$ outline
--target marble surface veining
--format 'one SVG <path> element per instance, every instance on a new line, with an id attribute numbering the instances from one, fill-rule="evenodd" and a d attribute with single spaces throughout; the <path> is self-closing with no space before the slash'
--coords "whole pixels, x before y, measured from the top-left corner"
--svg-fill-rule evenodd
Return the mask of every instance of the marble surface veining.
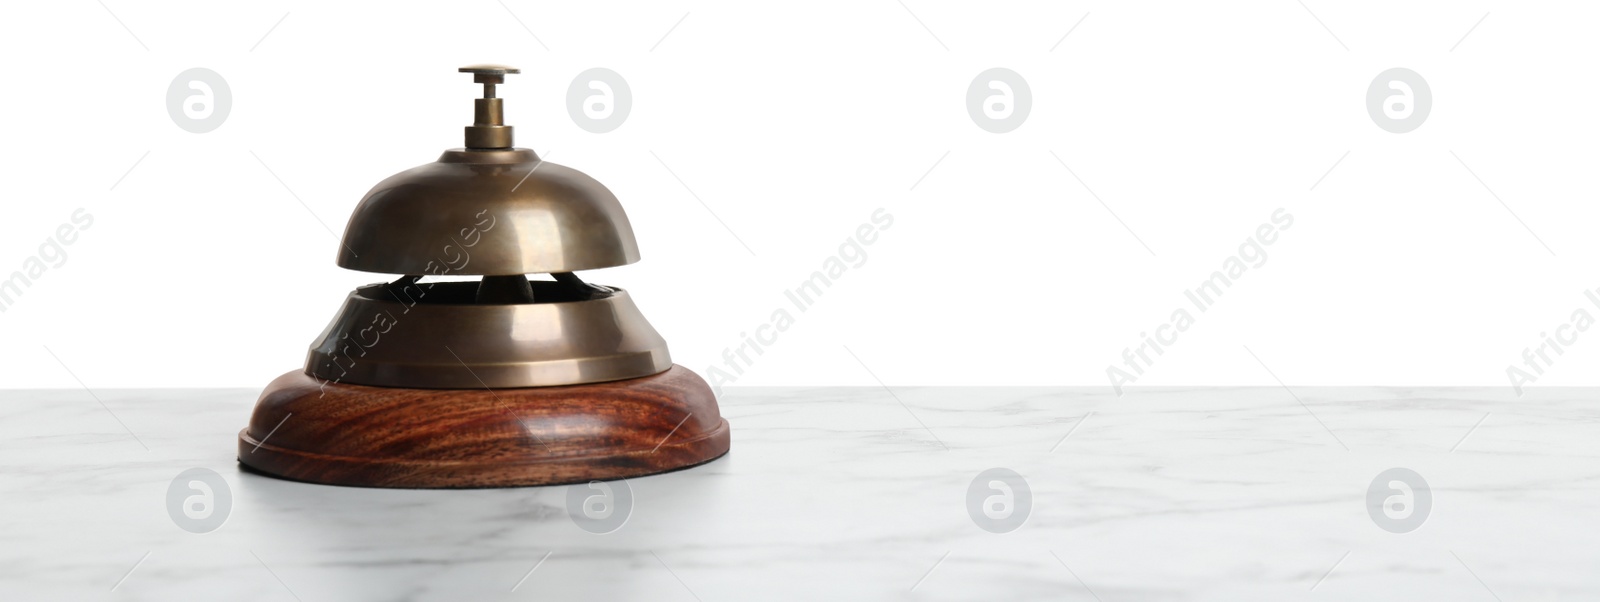
<path id="1" fill-rule="evenodd" d="M 1600 600 L 1600 389 L 1535 389 L 1520 398 L 1503 389 L 1253 388 L 1142 389 L 1117 398 L 1105 389 L 896 388 L 734 388 L 720 400 L 734 431 L 731 455 L 696 469 L 628 481 L 635 499 L 627 523 L 608 535 L 585 532 L 568 517 L 565 487 L 453 491 L 353 489 L 288 482 L 239 471 L 234 442 L 257 394 L 252 390 L 0 391 L 0 600 L 701 600 L 1305 600 L 1392 599 L 1485 600 Z M 221 473 L 233 497 L 226 524 L 210 533 L 189 533 L 168 516 L 167 488 L 179 473 L 198 466 Z M 1428 480 L 1433 502 L 1421 529 L 1397 534 L 1379 528 L 1366 507 L 1369 484 L 1391 466 L 1409 468 Z M 998 466 L 1023 475 L 1033 497 L 1026 524 L 1006 534 L 982 530 L 968 509 L 968 488 L 979 472 Z"/>

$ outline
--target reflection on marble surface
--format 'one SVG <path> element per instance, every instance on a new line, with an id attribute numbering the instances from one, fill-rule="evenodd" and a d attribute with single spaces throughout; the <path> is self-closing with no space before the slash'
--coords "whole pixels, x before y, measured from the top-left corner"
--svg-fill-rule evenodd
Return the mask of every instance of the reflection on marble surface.
<path id="1" fill-rule="evenodd" d="M 693 470 L 630 480 L 635 506 L 623 527 L 603 536 L 579 529 L 567 515 L 566 488 L 448 491 L 350 489 L 288 482 L 239 471 L 233 445 L 257 392 L 245 390 L 95 390 L 105 408 L 85 391 L 0 391 L 0 599 L 253 600 L 347 601 L 352 600 L 971 600 L 1600 599 L 1600 461 L 1600 390 L 1538 388 L 1519 399 L 1502 389 L 1293 388 L 1268 388 L 1142 389 L 1117 399 L 1105 389 L 908 388 L 733 388 L 721 401 L 735 438 L 730 456 Z M 168 486 L 179 473 L 198 466 L 215 470 L 231 485 L 229 520 L 214 532 L 195 534 L 177 527 L 166 509 Z M 1432 507 L 1421 528 L 1397 535 L 1378 527 L 1365 508 L 1370 483 L 1393 466 L 1412 469 L 1431 485 Z M 1012 532 L 990 533 L 968 516 L 968 488 L 980 472 L 998 466 L 1022 474 L 1033 498 L 1027 521 Z"/>

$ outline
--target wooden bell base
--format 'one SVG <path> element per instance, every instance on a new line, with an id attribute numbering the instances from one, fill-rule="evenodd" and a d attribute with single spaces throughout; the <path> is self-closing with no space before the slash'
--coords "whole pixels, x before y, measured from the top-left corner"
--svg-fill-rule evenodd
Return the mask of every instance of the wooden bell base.
<path id="1" fill-rule="evenodd" d="M 238 458 L 242 464 L 261 473 L 293 480 L 335 485 L 392 488 L 475 488 L 565 484 L 649 475 L 695 466 L 725 455 L 730 448 L 730 431 L 707 384 L 689 369 L 674 364 L 668 371 L 647 377 L 593 384 L 552 387 L 471 390 L 390 388 L 322 382 L 298 370 L 282 375 L 267 386 L 258 401 L 248 427 L 240 431 Z"/>

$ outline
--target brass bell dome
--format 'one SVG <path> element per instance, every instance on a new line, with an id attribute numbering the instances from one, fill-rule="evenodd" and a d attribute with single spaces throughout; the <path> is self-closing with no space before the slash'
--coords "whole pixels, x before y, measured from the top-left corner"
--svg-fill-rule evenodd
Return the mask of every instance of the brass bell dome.
<path id="1" fill-rule="evenodd" d="M 494 88 L 518 69 L 489 65 L 460 68 L 484 86 L 484 97 L 476 100 L 476 122 L 466 128 L 466 148 L 446 150 L 438 161 L 398 173 L 379 183 L 361 201 L 348 222 L 337 264 L 348 269 L 402 275 L 397 281 L 357 288 L 309 352 L 305 372 L 328 382 L 411 388 L 506 388 L 569 385 L 628 379 L 662 373 L 672 366 L 665 343 L 622 289 L 584 283 L 572 271 L 627 265 L 640 259 L 634 234 L 620 203 L 604 185 L 575 169 L 541 161 L 532 150 L 512 148 L 512 127 L 504 124 L 502 103 Z M 477 282 L 420 282 L 424 276 L 483 276 Z M 553 274 L 554 281 L 527 279 L 526 274 Z"/>
<path id="2" fill-rule="evenodd" d="M 509 275 L 569 272 L 626 265 L 639 261 L 639 252 L 631 225 L 619 201 L 604 185 L 578 170 L 541 160 L 532 150 L 512 148 L 512 127 L 504 124 L 502 99 L 495 96 L 495 86 L 518 69 L 491 65 L 461 67 L 485 87 L 484 98 L 476 99 L 475 124 L 466 128 L 466 148 L 445 151 L 437 161 L 395 174 L 376 185 L 359 203 L 348 223 L 336 263 L 346 269 L 392 274 L 473 275 Z M 504 227 L 473 233 L 474 226 L 488 218 L 510 222 Z"/>

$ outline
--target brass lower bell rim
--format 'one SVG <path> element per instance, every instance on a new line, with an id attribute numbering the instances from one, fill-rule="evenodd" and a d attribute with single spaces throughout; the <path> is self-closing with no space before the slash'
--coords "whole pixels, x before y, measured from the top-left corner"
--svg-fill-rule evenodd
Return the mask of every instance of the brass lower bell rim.
<path id="1" fill-rule="evenodd" d="M 666 371 L 673 365 L 665 341 L 649 324 L 625 290 L 603 286 L 594 299 L 562 300 L 557 282 L 530 281 L 537 303 L 473 303 L 477 282 L 412 283 L 401 289 L 382 283 L 355 289 L 309 353 L 305 373 L 324 381 L 383 387 L 459 389 L 538 387 L 596 383 L 648 376 Z"/>

